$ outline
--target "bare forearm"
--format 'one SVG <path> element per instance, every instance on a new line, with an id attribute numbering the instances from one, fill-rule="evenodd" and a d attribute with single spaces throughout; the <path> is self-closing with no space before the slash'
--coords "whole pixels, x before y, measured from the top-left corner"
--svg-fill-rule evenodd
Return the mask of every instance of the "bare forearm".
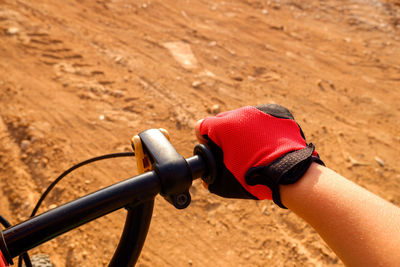
<path id="1" fill-rule="evenodd" d="M 345 264 L 353 266 L 398 266 L 400 259 L 399 249 L 400 245 L 400 209 L 332 171 L 314 163 L 303 177 L 295 185 L 281 186 L 280 190 L 283 203 L 290 209 L 310 224 L 321 236 Z"/>

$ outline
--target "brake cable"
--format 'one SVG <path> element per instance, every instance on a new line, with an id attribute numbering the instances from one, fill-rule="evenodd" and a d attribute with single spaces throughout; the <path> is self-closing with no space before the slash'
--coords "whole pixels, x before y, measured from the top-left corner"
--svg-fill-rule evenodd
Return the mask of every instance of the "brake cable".
<path id="1" fill-rule="evenodd" d="M 38 201 L 30 216 L 31 217 L 35 216 L 41 204 L 44 200 L 46 197 L 55 186 L 58 182 L 59 182 L 67 175 L 78 168 L 91 163 L 105 159 L 115 158 L 122 157 L 130 157 L 135 156 L 135 152 L 123 152 L 119 153 L 116 153 L 108 154 L 92 158 L 76 164 L 65 171 L 50 184 L 46 190 L 42 195 Z"/>
<path id="2" fill-rule="evenodd" d="M 136 262 L 142 248 L 149 228 L 155 195 L 159 193 L 163 195 L 165 199 L 179 209 L 186 208 L 190 202 L 189 188 L 192 183 L 193 179 L 201 178 L 211 183 L 215 180 L 217 172 L 213 155 L 205 145 L 199 144 L 194 148 L 194 156 L 187 159 L 178 154 L 170 142 L 165 130 L 161 129 L 149 129 L 132 138 L 131 142 L 135 153 L 130 152 L 110 154 L 90 159 L 77 164 L 67 170 L 54 180 L 41 196 L 30 216 L 35 216 L 45 198 L 61 179 L 74 170 L 92 162 L 108 158 L 135 156 L 141 179 L 129 179 L 86 196 L 46 212 L 15 226 L 8 227 L 5 231 L 6 240 L 10 242 L 12 250 L 7 254 L 11 258 L 7 262 L 12 263 L 11 257 L 20 255 L 20 267 L 22 264 L 21 255 L 27 255 L 26 251 L 57 236 L 83 224 L 97 218 L 99 214 L 97 209 L 86 214 L 85 205 L 95 206 L 101 209 L 101 216 L 113 211 L 113 207 L 118 208 L 124 207 L 129 209 L 123 234 L 109 266 L 129 266 Z M 63 223 L 65 219 L 74 218 L 79 215 L 83 219 L 71 227 Z M 22 239 L 15 236 L 19 229 L 24 229 L 29 228 L 26 242 Z M 145 188 L 152 200 L 142 198 L 142 191 L 138 188 Z M 56 235 L 50 235 L 42 225 L 50 225 Z M 122 193 L 122 200 L 110 206 L 118 193 Z M 127 194 L 126 186 L 137 196 L 133 199 L 131 194 Z M 156 169 L 145 174 L 148 169 L 152 169 L 154 163 Z M 139 204 L 132 209 L 130 205 L 135 203 Z M 172 176 L 170 172 L 171 168 L 175 170 Z M 99 196 L 103 201 L 98 201 Z M 123 254 L 128 253 L 129 257 Z"/>
<path id="3" fill-rule="evenodd" d="M 29 218 L 35 216 L 40 206 L 50 192 L 56 185 L 58 183 L 66 176 L 73 171 L 85 165 L 98 161 L 105 159 L 108 159 L 122 157 L 131 157 L 135 156 L 135 152 L 122 152 L 116 153 L 107 154 L 86 160 L 74 165 L 65 171 L 54 180 L 47 188 L 42 194 L 40 198 L 37 202 Z M 26 267 L 32 267 L 31 261 L 27 252 L 25 252 L 19 256 L 18 263 L 18 267 L 22 267 L 22 259 L 25 261 Z M 0 223 L 3 224 L 6 228 L 12 226 L 4 217 L 0 215 Z"/>

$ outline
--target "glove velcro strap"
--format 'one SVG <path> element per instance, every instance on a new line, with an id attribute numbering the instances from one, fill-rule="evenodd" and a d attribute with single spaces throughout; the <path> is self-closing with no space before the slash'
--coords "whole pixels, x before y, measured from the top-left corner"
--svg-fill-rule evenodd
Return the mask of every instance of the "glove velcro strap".
<path id="1" fill-rule="evenodd" d="M 305 173 L 308 169 L 312 162 L 312 156 L 315 149 L 314 145 L 310 143 L 307 147 L 301 150 L 296 151 L 289 153 L 270 164 L 267 169 L 267 173 L 268 177 L 273 177 L 273 179 L 276 183 L 275 190 L 272 190 L 272 195 L 274 203 L 280 207 L 286 209 L 286 207 L 282 204 L 279 189 L 279 184 L 284 185 L 292 184 L 298 181 Z"/>
<path id="2" fill-rule="evenodd" d="M 303 149 L 288 153 L 274 161 L 268 166 L 256 167 L 250 168 L 246 175 L 246 182 L 250 185 L 263 184 L 269 187 L 272 192 L 272 198 L 275 204 L 282 208 L 288 209 L 282 204 L 279 189 L 279 184 L 285 185 L 292 184 L 298 181 L 305 173 L 313 161 L 313 155 L 315 148 L 311 142 L 308 146 Z"/>

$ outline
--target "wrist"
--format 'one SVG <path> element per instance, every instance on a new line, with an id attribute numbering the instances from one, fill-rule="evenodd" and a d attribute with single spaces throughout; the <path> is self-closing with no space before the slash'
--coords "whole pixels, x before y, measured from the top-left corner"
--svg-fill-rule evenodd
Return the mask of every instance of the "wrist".
<path id="1" fill-rule="evenodd" d="M 318 183 L 318 180 L 322 172 L 325 167 L 315 162 L 313 162 L 308 169 L 304 174 L 296 183 L 285 185 L 280 185 L 279 187 L 281 199 L 282 203 L 289 209 L 294 210 L 302 207 L 298 206 L 304 206 L 309 201 L 312 196 L 313 186 Z"/>

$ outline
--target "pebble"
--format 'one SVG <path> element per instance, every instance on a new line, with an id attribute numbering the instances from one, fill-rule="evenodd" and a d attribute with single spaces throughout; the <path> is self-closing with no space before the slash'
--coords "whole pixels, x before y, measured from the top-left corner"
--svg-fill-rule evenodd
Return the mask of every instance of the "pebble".
<path id="1" fill-rule="evenodd" d="M 20 146 L 20 147 L 22 151 L 26 151 L 26 149 L 30 146 L 31 142 L 28 140 L 22 140 Z"/>
<path id="2" fill-rule="evenodd" d="M 49 160 L 48 159 L 44 157 L 45 158 L 42 158 L 41 162 L 43 166 L 46 166 L 48 164 Z"/>
<path id="3" fill-rule="evenodd" d="M 268 208 L 265 206 L 263 206 L 261 212 L 263 215 L 266 210 Z"/>
<path id="4" fill-rule="evenodd" d="M 56 204 L 52 204 L 47 208 L 52 209 L 53 209 L 57 207 L 57 205 Z"/>
<path id="5" fill-rule="evenodd" d="M 202 85 L 202 82 L 200 81 L 196 81 L 198 80 L 194 81 L 193 80 L 192 87 L 197 89 L 198 88 Z"/>
<path id="6" fill-rule="evenodd" d="M 113 94 L 111 95 L 118 98 L 123 97 L 124 97 L 125 93 L 124 91 L 120 90 L 116 90 L 110 94 Z"/>
<path id="7" fill-rule="evenodd" d="M 251 82 L 256 80 L 256 78 L 252 76 L 247 76 L 248 81 L 250 81 Z"/>
<path id="8" fill-rule="evenodd" d="M 280 4 L 274 4 L 273 7 L 273 9 L 278 10 L 282 7 L 281 6 Z"/>
<path id="9" fill-rule="evenodd" d="M 212 106 L 211 111 L 214 115 L 215 114 L 220 113 L 221 109 L 220 110 L 220 105 L 216 104 Z"/>
<path id="10" fill-rule="evenodd" d="M 268 10 L 264 9 L 262 10 L 262 14 L 267 15 L 269 14 Z"/>
<path id="11" fill-rule="evenodd" d="M 116 63 L 120 63 L 122 59 L 122 57 L 120 56 L 116 56 L 118 57 L 114 57 L 116 58 L 114 59 Z"/>
<path id="12" fill-rule="evenodd" d="M 16 27 L 11 27 L 7 29 L 6 32 L 7 35 L 15 35 L 19 33 L 19 29 Z"/>
<path id="13" fill-rule="evenodd" d="M 380 158 L 376 156 L 375 159 L 376 162 L 382 167 L 386 166 L 385 165 L 385 162 Z"/>
<path id="14" fill-rule="evenodd" d="M 105 118 L 105 116 L 103 115 L 99 115 L 99 119 L 102 120 L 106 119 Z"/>

